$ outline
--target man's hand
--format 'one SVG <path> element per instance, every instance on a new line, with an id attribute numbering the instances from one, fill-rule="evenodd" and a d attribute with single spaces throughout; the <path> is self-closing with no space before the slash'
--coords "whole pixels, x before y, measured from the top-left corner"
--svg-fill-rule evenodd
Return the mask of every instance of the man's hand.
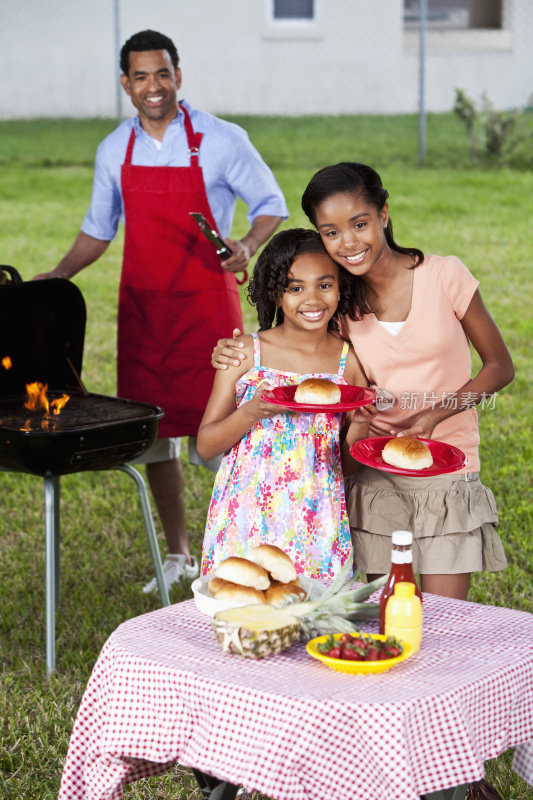
<path id="1" fill-rule="evenodd" d="M 236 240 L 229 238 L 224 240 L 228 246 L 233 251 L 231 257 L 221 262 L 223 268 L 233 273 L 243 272 L 246 270 L 250 260 L 256 252 L 271 236 L 282 221 L 282 217 L 266 215 L 260 215 L 253 220 L 250 230 L 241 240 Z"/>
<path id="2" fill-rule="evenodd" d="M 80 271 L 100 257 L 108 247 L 110 242 L 96 239 L 80 231 L 68 253 L 64 256 L 52 272 L 39 273 L 32 280 L 39 280 L 49 278 L 59 278 L 70 279 Z"/>
<path id="3" fill-rule="evenodd" d="M 31 280 L 41 280 L 45 279 L 54 278 L 58 276 L 52 271 L 49 272 L 45 272 L 34 276 Z"/>
<path id="4" fill-rule="evenodd" d="M 249 245 L 239 240 L 227 239 L 225 241 L 225 242 L 232 252 L 230 258 L 220 261 L 223 268 L 232 273 L 244 272 L 248 265 L 250 259 L 253 254 Z"/>

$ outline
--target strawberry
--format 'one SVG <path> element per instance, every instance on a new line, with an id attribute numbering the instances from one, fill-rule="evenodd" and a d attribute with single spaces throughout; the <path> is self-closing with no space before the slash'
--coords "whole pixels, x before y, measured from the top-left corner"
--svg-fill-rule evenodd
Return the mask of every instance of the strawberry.
<path id="1" fill-rule="evenodd" d="M 380 652 L 377 647 L 371 645 L 367 648 L 364 660 L 367 661 L 374 661 L 379 660 Z"/>
<path id="2" fill-rule="evenodd" d="M 322 643 L 317 643 L 317 648 L 320 652 L 324 654 L 328 654 L 331 649 L 335 646 L 335 642 L 334 637 L 330 634 L 326 640 Z"/>
<path id="3" fill-rule="evenodd" d="M 363 655 L 359 651 L 354 648 L 350 647 L 345 647 L 343 651 L 343 656 L 344 660 L 359 661 L 363 660 Z"/>
<path id="4" fill-rule="evenodd" d="M 400 655 L 402 651 L 401 651 L 399 647 L 387 647 L 385 651 L 387 659 L 388 658 L 394 658 Z"/>

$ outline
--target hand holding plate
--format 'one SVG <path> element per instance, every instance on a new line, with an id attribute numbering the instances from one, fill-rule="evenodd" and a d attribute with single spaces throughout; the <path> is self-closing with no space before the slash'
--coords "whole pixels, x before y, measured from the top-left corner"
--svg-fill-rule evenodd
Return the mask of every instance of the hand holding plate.
<path id="1" fill-rule="evenodd" d="M 294 400 L 297 385 L 284 386 L 273 389 L 268 401 L 275 404 L 291 410 L 302 412 L 323 413 L 330 413 L 335 414 L 369 405 L 375 403 L 375 391 L 370 388 L 346 385 L 340 385 L 341 393 L 341 402 L 333 404 L 315 404 L 299 403 Z"/>

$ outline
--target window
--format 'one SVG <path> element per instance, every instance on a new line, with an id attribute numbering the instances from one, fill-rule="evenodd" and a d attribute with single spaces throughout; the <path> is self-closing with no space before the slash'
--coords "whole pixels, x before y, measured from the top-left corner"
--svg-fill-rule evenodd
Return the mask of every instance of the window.
<path id="1" fill-rule="evenodd" d="M 510 25 L 510 0 L 426 0 L 427 10 L 426 40 L 428 51 L 433 55 L 465 52 L 498 52 L 509 51 L 512 46 L 512 33 Z M 404 0 L 404 53 L 419 53 L 420 27 L 420 0 Z"/>
<path id="2" fill-rule="evenodd" d="M 318 4 L 313 0 L 265 0 L 265 25 L 263 33 L 263 38 L 268 41 L 305 41 L 323 41 L 323 33 L 320 25 Z"/>
<path id="3" fill-rule="evenodd" d="M 314 0 L 274 0 L 273 5 L 273 20 L 314 20 Z"/>
<path id="4" fill-rule="evenodd" d="M 427 0 L 427 18 L 428 28 L 432 30 L 489 29 L 503 29 L 503 0 Z M 419 0 L 404 0 L 404 19 L 407 26 L 411 23 L 419 24 Z"/>

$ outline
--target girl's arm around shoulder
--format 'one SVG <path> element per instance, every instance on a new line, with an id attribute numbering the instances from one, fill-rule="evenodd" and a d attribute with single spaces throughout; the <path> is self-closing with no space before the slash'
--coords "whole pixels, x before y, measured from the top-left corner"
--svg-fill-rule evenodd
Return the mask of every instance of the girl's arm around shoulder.
<path id="1" fill-rule="evenodd" d="M 241 365 L 245 357 L 243 348 L 245 336 L 241 335 L 239 329 L 234 329 L 232 339 L 219 339 L 213 350 L 211 361 L 212 366 L 217 370 L 226 370 L 229 366 L 238 367 Z"/>
<path id="2" fill-rule="evenodd" d="M 251 400 L 236 408 L 235 390 L 236 382 L 254 365 L 253 346 L 253 338 L 249 335 L 240 337 L 244 346 L 242 352 L 246 355 L 240 366 L 229 370 L 216 370 L 213 387 L 198 431 L 197 448 L 199 454 L 204 460 L 209 460 L 225 452 L 235 445 L 253 426 L 261 418 L 273 416 L 281 411 L 280 407 L 262 400 L 260 395 L 271 387 L 266 383 L 260 384 Z"/>

